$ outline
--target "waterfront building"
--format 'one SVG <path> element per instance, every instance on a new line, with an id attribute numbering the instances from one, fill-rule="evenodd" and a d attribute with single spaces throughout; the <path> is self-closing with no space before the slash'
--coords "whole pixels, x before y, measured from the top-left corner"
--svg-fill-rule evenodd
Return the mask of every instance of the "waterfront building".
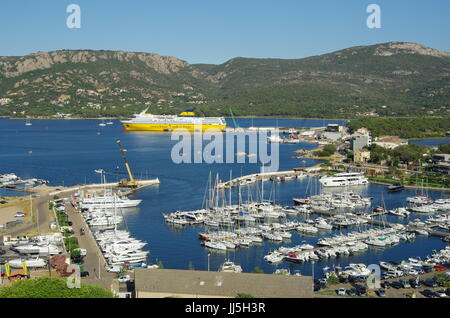
<path id="1" fill-rule="evenodd" d="M 357 151 L 362 149 L 367 146 L 369 146 L 372 144 L 372 140 L 370 135 L 354 135 L 351 140 L 351 150 L 353 151 Z"/>
<path id="2" fill-rule="evenodd" d="M 322 139 L 325 139 L 335 141 L 341 139 L 343 136 L 344 135 L 340 132 L 330 132 L 326 131 L 321 134 Z"/>
<path id="3" fill-rule="evenodd" d="M 398 136 L 380 136 L 372 143 L 377 145 L 386 149 L 394 149 L 400 146 L 408 145 L 408 140 L 404 139 L 402 139 Z"/>
<path id="4" fill-rule="evenodd" d="M 361 150 L 356 150 L 354 153 L 354 162 L 357 163 L 363 163 L 363 164 L 367 163 L 370 159 L 370 151 L 366 149 L 359 149 Z"/>

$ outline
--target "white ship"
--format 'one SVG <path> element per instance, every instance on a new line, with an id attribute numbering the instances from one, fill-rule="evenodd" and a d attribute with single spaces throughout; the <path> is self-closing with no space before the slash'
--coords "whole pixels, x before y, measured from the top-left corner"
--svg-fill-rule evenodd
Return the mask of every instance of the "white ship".
<path id="1" fill-rule="evenodd" d="M 340 173 L 332 176 L 325 176 L 320 179 L 320 183 L 325 187 L 339 187 L 346 186 L 363 185 L 367 185 L 369 182 L 367 178 L 365 178 L 363 173 Z"/>
<path id="2" fill-rule="evenodd" d="M 204 131 L 208 129 L 216 129 L 222 131 L 226 130 L 226 120 L 222 117 L 196 117 L 196 114 L 192 111 L 187 111 L 183 112 L 178 115 L 155 115 L 146 113 L 148 109 L 138 114 L 135 114 L 133 118 L 121 121 L 123 126 L 126 131 L 172 131 L 176 129 L 186 129 L 189 131 Z"/>
<path id="3" fill-rule="evenodd" d="M 143 200 L 131 200 L 126 197 L 116 198 L 116 203 L 113 195 L 106 195 L 102 196 L 99 196 L 91 198 L 83 198 L 79 206 L 84 209 L 94 208 L 98 208 L 111 209 L 115 207 L 120 208 L 126 208 L 135 207 L 139 205 Z"/>

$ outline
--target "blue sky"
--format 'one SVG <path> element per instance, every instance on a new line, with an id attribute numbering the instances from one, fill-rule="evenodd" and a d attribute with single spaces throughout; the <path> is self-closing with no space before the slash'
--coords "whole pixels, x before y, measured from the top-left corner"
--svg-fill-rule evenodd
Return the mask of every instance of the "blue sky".
<path id="1" fill-rule="evenodd" d="M 368 0 L 277 0 L 130 0 L 126 1 L 86 0 L 1 0 L 0 5 L 0 56 L 23 55 L 38 51 L 47 51 L 63 49 L 104 49 L 149 52 L 178 57 L 191 63 L 210 63 L 219 64 L 237 56 L 252 57 L 299 58 L 321 54 L 357 45 L 365 45 L 391 41 L 410 41 L 450 52 L 450 1 L 446 0 Z M 380 5 L 382 12 L 382 29 L 368 29 L 366 25 L 366 7 L 372 3 Z M 81 29 L 68 29 L 66 25 L 66 8 L 71 2 L 81 7 Z"/>

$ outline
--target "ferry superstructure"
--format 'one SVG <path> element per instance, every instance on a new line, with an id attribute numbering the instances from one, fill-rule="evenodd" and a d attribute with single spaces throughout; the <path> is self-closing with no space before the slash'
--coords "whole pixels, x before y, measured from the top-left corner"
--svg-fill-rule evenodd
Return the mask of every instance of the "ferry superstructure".
<path id="1" fill-rule="evenodd" d="M 365 177 L 363 173 L 341 173 L 331 176 L 327 176 L 323 177 L 320 179 L 320 183 L 325 187 L 339 187 L 344 186 L 363 185 L 367 185 L 369 182 L 367 178 Z"/>
<path id="2" fill-rule="evenodd" d="M 121 121 L 123 126 L 126 131 L 172 131 L 178 129 L 185 129 L 189 131 L 204 131 L 209 129 L 213 129 L 221 131 L 225 131 L 226 127 L 226 122 L 224 117 L 195 117 L 195 113 L 190 111 L 183 112 L 178 115 L 160 115 L 148 114 L 147 109 L 138 114 L 135 114 L 133 118 Z"/>

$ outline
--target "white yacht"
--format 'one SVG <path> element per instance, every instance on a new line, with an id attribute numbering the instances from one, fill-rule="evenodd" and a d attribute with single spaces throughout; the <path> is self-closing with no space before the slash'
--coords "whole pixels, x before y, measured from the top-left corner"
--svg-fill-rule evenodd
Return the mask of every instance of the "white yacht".
<path id="1" fill-rule="evenodd" d="M 363 185 L 367 185 L 369 182 L 367 178 L 366 179 L 363 173 L 340 173 L 332 176 L 325 176 L 320 179 L 320 183 L 325 187 L 337 187 L 346 186 Z"/>
<path id="2" fill-rule="evenodd" d="M 126 208 L 135 207 L 139 205 L 143 200 L 132 200 L 126 197 L 117 198 L 117 196 L 115 200 L 114 195 L 104 195 L 102 196 L 98 196 L 90 198 L 86 198 L 82 199 L 80 203 L 80 207 L 84 209 L 95 208 L 104 208 L 111 209 L 115 207 L 120 208 Z"/>
<path id="3" fill-rule="evenodd" d="M 14 259 L 9 261 L 8 264 L 13 268 L 22 268 L 24 263 L 28 268 L 42 268 L 46 266 L 46 262 L 45 260 L 38 257 L 37 258 L 31 259 Z"/>
<path id="4" fill-rule="evenodd" d="M 38 244 L 30 244 L 18 245 L 13 247 L 14 250 L 21 254 L 44 254 L 55 255 L 60 253 L 60 249 L 55 245 L 51 244 L 42 244 L 36 243 Z"/>
<path id="5" fill-rule="evenodd" d="M 230 261 L 226 261 L 221 265 L 220 270 L 221 272 L 225 272 L 242 273 L 242 271 L 243 271 L 241 266 L 234 263 Z"/>

